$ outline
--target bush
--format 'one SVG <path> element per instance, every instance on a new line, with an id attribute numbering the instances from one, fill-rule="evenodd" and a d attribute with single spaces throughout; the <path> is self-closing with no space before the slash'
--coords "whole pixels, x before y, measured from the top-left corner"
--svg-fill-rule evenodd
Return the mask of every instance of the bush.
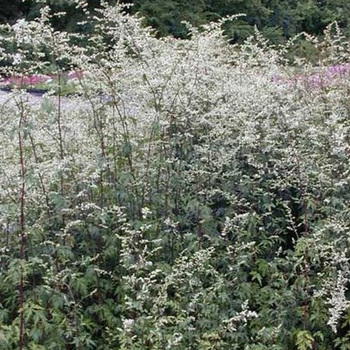
<path id="1" fill-rule="evenodd" d="M 42 8 L 41 17 L 31 22 L 21 21 L 8 28 L 2 42 L 16 42 L 17 51 L 1 51 L 1 58 L 13 64 L 1 73 L 26 76 L 49 66 L 60 76 L 67 65 L 85 74 L 77 80 L 77 97 L 48 96 L 35 104 L 21 84 L 6 97 L 1 110 L 1 136 L 0 219 L 1 223 L 0 312 L 0 349 L 218 349 L 346 349 L 349 332 L 348 298 L 349 266 L 349 112 L 348 45 L 339 31 L 322 42 L 313 42 L 323 59 L 314 66 L 301 59 L 288 60 L 288 46 L 273 47 L 257 32 L 242 45 L 231 46 L 221 33 L 223 21 L 205 26 L 200 30 L 190 27 L 190 39 L 156 38 L 150 29 L 142 27 L 140 18 L 126 14 L 122 5 L 112 7 L 105 5 L 93 19 L 85 12 L 88 21 L 93 24 L 93 34 L 77 39 L 76 35 L 54 31 L 50 25 L 48 8 Z M 85 41 L 83 48 L 75 43 Z"/>

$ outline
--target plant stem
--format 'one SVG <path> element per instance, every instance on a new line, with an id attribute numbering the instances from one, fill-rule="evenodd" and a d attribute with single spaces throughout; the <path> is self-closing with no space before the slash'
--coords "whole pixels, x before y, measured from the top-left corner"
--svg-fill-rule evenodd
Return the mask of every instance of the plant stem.
<path id="1" fill-rule="evenodd" d="M 19 123 L 18 137 L 19 149 L 20 161 L 19 159 L 20 171 L 20 184 L 19 195 L 20 213 L 19 217 L 20 231 L 20 261 L 21 259 L 20 268 L 19 298 L 20 325 L 19 346 L 20 350 L 23 350 L 24 346 L 24 308 L 23 310 L 24 302 L 24 279 L 23 262 L 25 255 L 26 238 L 25 233 L 26 226 L 25 225 L 25 201 L 26 191 L 25 180 L 26 170 L 25 166 L 24 143 L 24 134 L 23 129 L 25 122 L 25 112 L 23 106 L 23 101 L 20 105 L 21 111 Z"/>

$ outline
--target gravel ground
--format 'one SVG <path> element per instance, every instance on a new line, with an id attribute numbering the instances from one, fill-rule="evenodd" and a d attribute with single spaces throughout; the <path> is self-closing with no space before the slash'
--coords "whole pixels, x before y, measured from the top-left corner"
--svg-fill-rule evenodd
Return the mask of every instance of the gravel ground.
<path id="1" fill-rule="evenodd" d="M 61 109 L 64 110 L 90 110 L 91 108 L 90 102 L 79 97 L 61 97 Z M 0 110 L 6 109 L 6 106 L 10 106 L 14 104 L 14 100 L 11 95 L 11 93 L 6 91 L 0 90 Z M 32 106 L 39 108 L 43 100 L 43 95 L 39 93 L 31 93 L 26 96 Z M 99 103 L 108 103 L 112 100 L 110 96 L 98 96 L 94 102 Z M 137 114 L 136 109 L 132 107 L 128 106 L 128 107 L 123 106 L 129 114 L 136 116 Z M 58 104 L 58 96 L 51 96 L 47 98 L 49 98 L 54 104 Z"/>
<path id="2" fill-rule="evenodd" d="M 88 107 L 85 101 L 85 104 L 81 99 L 77 98 L 61 97 L 61 107 L 63 110 L 68 108 L 73 109 L 79 109 Z M 7 105 L 13 105 L 15 100 L 11 97 L 11 93 L 4 91 L 0 91 L 0 108 L 6 108 Z M 30 104 L 39 108 L 43 100 L 42 94 L 36 93 L 31 93 L 27 95 L 29 100 Z M 51 96 L 50 99 L 54 104 L 58 103 L 58 96 Z"/>
<path id="3" fill-rule="evenodd" d="M 11 94 L 11 93 L 4 91 L 0 91 L 0 105 L 6 106 L 7 104 L 11 104 L 14 102 L 12 97 Z M 36 105 L 39 107 L 43 98 L 41 94 L 27 94 L 30 104 L 35 105 Z M 63 101 L 65 105 L 67 99 L 66 98 L 62 98 L 62 103 Z M 52 101 L 57 100 L 57 97 L 53 97 L 55 96 L 51 97 L 54 100 Z"/>

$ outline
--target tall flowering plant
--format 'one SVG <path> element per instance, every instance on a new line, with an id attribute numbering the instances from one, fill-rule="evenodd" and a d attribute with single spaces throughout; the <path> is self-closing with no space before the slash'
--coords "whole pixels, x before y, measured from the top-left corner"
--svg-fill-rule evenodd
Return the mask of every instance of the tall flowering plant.
<path id="1" fill-rule="evenodd" d="M 39 18 L 29 22 L 21 21 L 10 27 L 0 41 L 16 43 L 18 50 L 10 53 L 4 44 L 0 56 L 9 63 L 1 71 L 8 76 L 28 77 L 52 65 L 57 78 L 58 92 L 56 96 L 48 95 L 34 104 L 22 82 L 5 98 L 0 111 L 0 225 L 1 229 L 0 302 L 0 349 L 199 349 L 311 349 L 346 348 L 350 336 L 348 328 L 349 147 L 349 81 L 346 76 L 348 63 L 339 52 L 348 52 L 348 43 L 328 36 L 317 69 L 302 61 L 303 78 L 290 82 L 296 69 L 286 57 L 287 47 L 273 47 L 258 31 L 242 45 L 230 45 L 223 35 L 222 24 L 231 17 L 198 29 L 188 25 L 189 39 L 156 38 L 152 30 L 143 27 L 141 18 L 129 15 L 123 5 L 110 6 L 105 3 L 94 15 L 89 12 L 85 1 L 77 1 L 94 30 L 89 35 L 80 37 L 51 29 L 49 8 L 44 7 Z M 75 68 L 76 74 L 76 97 L 64 98 L 61 93 L 63 70 Z M 308 80 L 320 73 L 332 80 L 320 88 Z"/>

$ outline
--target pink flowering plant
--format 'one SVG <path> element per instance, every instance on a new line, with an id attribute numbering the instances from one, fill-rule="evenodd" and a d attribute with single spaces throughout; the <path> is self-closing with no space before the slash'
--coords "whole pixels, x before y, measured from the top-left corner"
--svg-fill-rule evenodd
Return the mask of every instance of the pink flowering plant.
<path id="1" fill-rule="evenodd" d="M 326 89 L 338 84 L 345 83 L 345 85 L 350 78 L 350 63 L 345 63 L 332 66 L 320 67 L 313 69 L 316 72 L 305 74 L 297 74 L 292 77 L 288 78 L 284 78 L 280 76 L 274 76 L 272 81 L 282 84 L 294 85 L 299 84 L 303 84 L 305 88 L 314 89 Z"/>
<path id="2" fill-rule="evenodd" d="M 0 81 L 0 85 L 3 90 L 11 90 L 15 88 L 25 89 L 30 92 L 45 92 L 52 91 L 57 94 L 58 88 L 58 79 L 57 75 L 34 74 L 26 76 L 15 75 L 7 77 Z M 83 73 L 74 71 L 66 73 L 62 73 L 60 76 L 60 94 L 65 95 L 74 94 L 76 90 L 77 81 L 83 77 Z"/>
<path id="3" fill-rule="evenodd" d="M 22 86 L 34 86 L 52 81 L 52 79 L 50 76 L 38 74 L 39 75 L 25 76 L 14 76 L 4 79 L 2 82 L 3 85 L 8 85 L 17 87 Z"/>

